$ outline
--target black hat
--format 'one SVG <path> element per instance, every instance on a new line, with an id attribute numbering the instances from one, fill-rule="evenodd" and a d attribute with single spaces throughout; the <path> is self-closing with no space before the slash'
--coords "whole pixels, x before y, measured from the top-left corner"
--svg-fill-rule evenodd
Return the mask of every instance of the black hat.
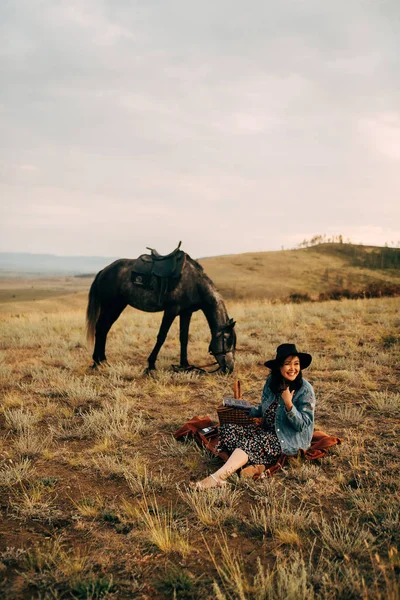
<path id="1" fill-rule="evenodd" d="M 275 368 L 279 365 L 280 366 L 287 357 L 294 355 L 299 357 L 300 363 L 300 368 L 303 369 L 307 368 L 311 364 L 312 358 L 311 354 L 298 352 L 295 345 L 286 343 L 278 346 L 276 355 L 276 359 L 269 360 L 264 363 L 265 366 L 271 369 Z"/>

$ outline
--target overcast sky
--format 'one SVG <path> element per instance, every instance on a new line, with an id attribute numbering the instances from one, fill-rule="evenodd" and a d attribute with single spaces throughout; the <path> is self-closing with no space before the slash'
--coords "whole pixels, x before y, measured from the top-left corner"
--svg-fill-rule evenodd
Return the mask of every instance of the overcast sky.
<path id="1" fill-rule="evenodd" d="M 0 99 L 1 134 L 0 139 L 0 251 L 135 257 L 150 245 L 168 253 L 182 240 L 182 248 L 194 257 L 291 248 L 316 234 L 341 235 L 355 243 L 380 245 L 400 243 L 400 4 L 398 0 L 250 0 L 163 0 L 16 0 L 0 3 L 1 82 Z"/>

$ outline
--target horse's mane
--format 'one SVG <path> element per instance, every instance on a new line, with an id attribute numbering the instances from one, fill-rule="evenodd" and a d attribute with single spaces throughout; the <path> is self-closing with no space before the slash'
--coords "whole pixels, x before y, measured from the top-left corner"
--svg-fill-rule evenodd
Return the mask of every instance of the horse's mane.
<path id="1" fill-rule="evenodd" d="M 186 253 L 186 258 L 190 263 L 198 272 L 204 280 L 206 280 L 215 291 L 215 293 L 218 293 L 216 287 L 214 283 L 211 279 L 205 272 L 203 268 L 197 261 L 193 259 L 187 254 Z"/>
<path id="2" fill-rule="evenodd" d="M 204 272 L 204 270 L 202 266 L 195 260 L 191 258 L 187 253 L 186 256 L 190 263 L 200 272 Z"/>

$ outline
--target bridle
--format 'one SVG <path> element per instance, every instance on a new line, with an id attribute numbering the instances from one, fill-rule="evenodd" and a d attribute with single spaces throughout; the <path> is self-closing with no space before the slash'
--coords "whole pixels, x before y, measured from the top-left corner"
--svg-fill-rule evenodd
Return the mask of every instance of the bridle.
<path id="1" fill-rule="evenodd" d="M 215 357 L 228 354 L 231 351 L 234 355 L 236 351 L 236 336 L 234 330 L 235 322 L 233 319 L 229 319 L 227 323 L 218 328 L 214 335 L 212 337 L 208 350 L 209 354 L 211 354 Z M 189 370 L 197 371 L 201 372 L 205 374 L 210 374 L 218 372 L 222 368 L 217 359 L 215 362 L 198 366 L 191 366 Z M 234 341 L 232 347 L 228 348 L 226 345 L 226 340 L 224 334 L 225 332 L 229 333 L 230 330 L 234 337 Z M 213 344 L 222 336 L 222 347 L 221 351 L 214 352 L 212 348 Z M 216 366 L 214 365 L 218 365 L 216 369 L 209 371 L 205 370 L 206 368 Z"/>
<path id="2" fill-rule="evenodd" d="M 228 322 L 228 323 L 220 327 L 212 338 L 208 350 L 209 354 L 212 354 L 216 358 L 217 356 L 226 355 L 229 351 L 235 353 L 236 349 L 236 337 L 234 337 L 234 342 L 232 348 L 227 348 L 224 333 L 226 331 L 232 330 L 233 332 L 234 323 Z M 213 343 L 222 336 L 222 349 L 218 352 L 213 352 L 212 347 Z M 212 371 L 209 371 L 209 373 L 214 373 L 218 371 L 222 368 L 217 359 L 215 362 L 207 365 L 202 366 L 199 368 L 210 367 L 218 364 L 217 368 Z"/>

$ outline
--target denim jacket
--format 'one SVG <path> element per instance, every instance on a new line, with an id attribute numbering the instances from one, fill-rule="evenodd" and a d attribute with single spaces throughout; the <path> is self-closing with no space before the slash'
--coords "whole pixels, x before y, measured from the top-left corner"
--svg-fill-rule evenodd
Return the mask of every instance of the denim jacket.
<path id="1" fill-rule="evenodd" d="M 283 400 L 280 395 L 275 419 L 275 430 L 284 454 L 296 454 L 299 449 L 307 450 L 310 446 L 314 428 L 314 413 L 316 401 L 313 386 L 303 379 L 303 383 L 300 389 L 295 392 L 293 398 L 293 406 L 290 412 L 287 411 Z M 270 377 L 268 377 L 264 386 L 260 404 L 251 408 L 249 415 L 252 417 L 263 417 L 266 410 L 276 398 L 276 396 L 269 387 Z"/>

